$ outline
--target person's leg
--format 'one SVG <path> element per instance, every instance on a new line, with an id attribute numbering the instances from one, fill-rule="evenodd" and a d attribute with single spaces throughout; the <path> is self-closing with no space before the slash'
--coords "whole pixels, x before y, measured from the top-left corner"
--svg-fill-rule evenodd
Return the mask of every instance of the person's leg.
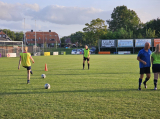
<path id="1" fill-rule="evenodd" d="M 158 76 L 160 73 L 154 73 L 154 90 L 157 90 L 157 86 Z"/>
<path id="2" fill-rule="evenodd" d="M 140 74 L 139 83 L 139 88 L 137 89 L 141 90 L 141 85 L 144 74 Z"/>
<path id="3" fill-rule="evenodd" d="M 149 72 L 147 75 L 146 73 L 146 77 L 144 82 L 143 83 L 145 88 L 147 88 L 147 84 L 146 84 L 148 80 L 149 80 L 151 76 Z"/>
<path id="4" fill-rule="evenodd" d="M 33 74 L 32 70 L 30 70 L 30 73 Z"/>
<path id="5" fill-rule="evenodd" d="M 83 60 L 83 70 L 85 66 L 85 60 Z"/>
<path id="6" fill-rule="evenodd" d="M 30 71 L 32 70 L 27 70 L 27 84 L 30 83 Z"/>
<path id="7" fill-rule="evenodd" d="M 88 70 L 89 68 L 89 64 L 90 66 L 89 61 L 87 61 L 88 65 Z"/>
<path id="8" fill-rule="evenodd" d="M 89 59 L 87 59 L 88 66 L 88 70 L 90 66 L 89 62 Z"/>

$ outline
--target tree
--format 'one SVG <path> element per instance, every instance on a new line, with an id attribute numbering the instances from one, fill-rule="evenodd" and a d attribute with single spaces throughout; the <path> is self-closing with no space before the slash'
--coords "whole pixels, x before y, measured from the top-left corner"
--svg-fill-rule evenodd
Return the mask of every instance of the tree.
<path id="1" fill-rule="evenodd" d="M 93 45 L 97 45 L 99 39 L 102 34 L 104 34 L 104 32 L 107 32 L 107 25 L 105 25 L 105 21 L 99 18 L 96 19 L 91 21 L 89 25 L 89 23 L 84 24 L 87 26 L 84 28 L 83 29 L 85 38 L 86 44 Z"/>
<path id="2" fill-rule="evenodd" d="M 83 44 L 84 42 L 84 33 L 80 31 L 77 32 L 73 34 L 71 34 L 70 38 L 71 36 L 71 42 L 74 43 L 78 43 L 79 47 L 81 44 L 81 46 L 85 44 Z"/>
<path id="3" fill-rule="evenodd" d="M 152 30 L 150 27 L 148 30 L 146 28 L 146 38 L 156 38 L 155 31 L 156 30 Z"/>
<path id="4" fill-rule="evenodd" d="M 66 45 L 65 41 L 67 37 L 65 36 L 61 38 L 61 47 L 64 47 Z"/>
<path id="5" fill-rule="evenodd" d="M 139 28 L 142 26 L 141 23 L 141 22 L 135 11 L 129 9 L 128 10 L 126 6 L 118 6 L 115 8 L 114 9 L 111 15 L 112 20 L 111 18 L 111 20 L 107 20 L 107 22 L 109 25 L 109 29 L 112 31 L 117 31 L 115 30 L 123 28 L 126 29 L 128 31 L 129 29 L 134 32 Z"/>
<path id="6" fill-rule="evenodd" d="M 8 29 L 3 29 L 3 31 L 11 40 L 15 40 L 16 38 L 15 33 L 12 31 Z"/>
<path id="7" fill-rule="evenodd" d="M 14 40 L 19 41 L 23 41 L 23 38 L 24 36 L 23 32 L 17 32 L 15 33 L 16 39 Z"/>
<path id="8" fill-rule="evenodd" d="M 160 19 L 158 18 L 156 19 L 150 20 L 150 21 L 145 23 L 144 25 L 143 32 L 145 33 L 146 30 L 150 28 L 150 29 L 155 30 L 155 35 L 159 37 L 160 37 Z"/>
<path id="9" fill-rule="evenodd" d="M 23 37 L 24 35 L 22 31 L 20 32 L 15 32 L 8 29 L 3 29 L 3 31 L 11 40 L 16 41 L 23 41 Z"/>

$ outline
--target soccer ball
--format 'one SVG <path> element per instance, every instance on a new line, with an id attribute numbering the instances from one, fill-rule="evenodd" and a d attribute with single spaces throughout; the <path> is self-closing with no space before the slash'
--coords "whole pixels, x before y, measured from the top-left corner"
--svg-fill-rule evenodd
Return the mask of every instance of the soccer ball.
<path id="1" fill-rule="evenodd" d="M 46 75 L 44 74 L 41 75 L 42 78 L 46 78 Z"/>
<path id="2" fill-rule="evenodd" d="M 46 83 L 48 84 L 45 84 L 45 87 L 44 85 L 45 89 L 50 89 L 50 84 Z"/>

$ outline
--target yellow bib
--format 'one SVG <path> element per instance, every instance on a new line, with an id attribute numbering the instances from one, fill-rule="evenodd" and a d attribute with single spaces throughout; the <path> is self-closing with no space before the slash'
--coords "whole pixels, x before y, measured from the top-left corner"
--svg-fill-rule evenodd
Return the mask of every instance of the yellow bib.
<path id="1" fill-rule="evenodd" d="M 28 66 L 26 67 L 31 66 L 31 64 L 30 60 L 31 54 L 29 53 L 20 53 L 22 66 Z"/>

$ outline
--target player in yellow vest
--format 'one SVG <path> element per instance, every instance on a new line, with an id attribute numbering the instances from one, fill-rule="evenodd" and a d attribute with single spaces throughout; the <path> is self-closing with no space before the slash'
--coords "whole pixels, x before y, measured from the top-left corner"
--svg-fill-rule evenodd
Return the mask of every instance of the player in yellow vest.
<path id="1" fill-rule="evenodd" d="M 18 69 L 20 69 L 20 66 L 22 62 L 22 66 L 27 69 L 27 84 L 31 83 L 30 82 L 30 73 L 33 74 L 31 70 L 31 65 L 30 58 L 34 64 L 34 59 L 32 58 L 30 53 L 28 53 L 28 47 L 25 47 L 24 51 L 25 49 L 25 52 L 21 53 L 20 54 L 20 58 L 19 62 Z"/>
<path id="2" fill-rule="evenodd" d="M 157 86 L 158 76 L 160 76 L 160 44 L 158 44 L 155 48 L 155 53 L 154 51 L 151 55 L 152 69 L 152 70 L 154 74 L 154 90 L 157 90 Z"/>
<path id="3" fill-rule="evenodd" d="M 90 50 L 89 50 L 87 45 L 85 45 L 83 56 L 83 70 L 85 66 L 85 61 L 87 60 L 88 65 L 88 69 L 89 71 L 89 66 L 90 66 L 89 62 L 90 56 Z"/>

